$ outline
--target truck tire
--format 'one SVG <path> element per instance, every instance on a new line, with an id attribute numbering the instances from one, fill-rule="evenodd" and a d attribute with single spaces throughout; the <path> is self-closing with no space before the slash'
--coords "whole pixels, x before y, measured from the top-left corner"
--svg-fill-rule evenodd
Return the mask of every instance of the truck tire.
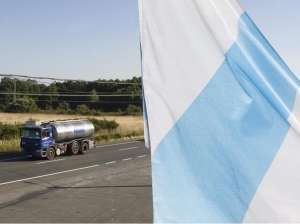
<path id="1" fill-rule="evenodd" d="M 80 150 L 80 154 L 85 154 L 89 149 L 89 144 L 86 142 L 84 142 L 81 146 Z"/>
<path id="2" fill-rule="evenodd" d="M 71 155 L 75 155 L 78 154 L 80 146 L 78 142 L 76 141 L 72 143 L 70 153 Z"/>
<path id="3" fill-rule="evenodd" d="M 53 147 L 49 147 L 47 150 L 47 155 L 46 157 L 48 160 L 52 160 L 55 156 L 55 151 Z"/>

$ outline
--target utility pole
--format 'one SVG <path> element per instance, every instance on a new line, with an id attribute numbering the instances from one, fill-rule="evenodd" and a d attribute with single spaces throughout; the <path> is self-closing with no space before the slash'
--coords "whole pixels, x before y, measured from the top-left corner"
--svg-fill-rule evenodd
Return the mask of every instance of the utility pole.
<path id="1" fill-rule="evenodd" d="M 14 81 L 14 88 L 13 101 L 14 103 L 16 100 L 16 78 Z"/>

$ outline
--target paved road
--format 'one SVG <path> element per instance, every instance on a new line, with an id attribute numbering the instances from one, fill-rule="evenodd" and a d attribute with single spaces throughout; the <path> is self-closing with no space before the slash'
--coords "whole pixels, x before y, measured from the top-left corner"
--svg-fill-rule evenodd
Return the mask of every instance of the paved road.
<path id="1" fill-rule="evenodd" d="M 68 156 L 59 156 L 51 161 L 40 159 L 35 160 L 22 156 L 15 156 L 11 158 L 0 158 L 0 222 L 13 223 L 79 223 L 104 223 L 125 222 L 136 223 L 153 223 L 151 172 L 150 157 L 150 151 L 144 147 L 144 141 L 131 141 L 97 146 L 84 155 Z"/>

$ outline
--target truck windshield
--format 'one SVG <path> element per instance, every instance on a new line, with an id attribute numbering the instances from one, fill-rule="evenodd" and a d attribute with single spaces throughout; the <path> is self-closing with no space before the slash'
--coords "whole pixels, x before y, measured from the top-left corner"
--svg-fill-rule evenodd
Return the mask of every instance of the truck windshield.
<path id="1" fill-rule="evenodd" d="M 40 139 L 41 138 L 40 135 L 40 130 L 38 129 L 29 129 L 23 128 L 21 132 L 21 137 L 24 138 Z"/>

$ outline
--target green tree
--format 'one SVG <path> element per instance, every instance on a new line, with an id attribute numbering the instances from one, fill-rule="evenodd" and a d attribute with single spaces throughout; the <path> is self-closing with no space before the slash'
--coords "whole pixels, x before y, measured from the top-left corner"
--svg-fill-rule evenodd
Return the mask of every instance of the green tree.
<path id="1" fill-rule="evenodd" d="M 13 96 L 15 80 L 16 79 L 12 79 L 8 77 L 3 77 L 1 80 L 0 87 L 0 91 L 6 94 L 1 95 L 1 103 L 6 106 L 7 105 L 13 100 Z M 10 93 L 12 94 L 9 94 Z"/>
<path id="2" fill-rule="evenodd" d="M 37 109 L 36 101 L 31 98 L 26 96 L 25 97 L 18 99 L 14 102 L 11 102 L 6 108 L 6 112 L 19 113 L 35 112 Z"/>
<path id="3" fill-rule="evenodd" d="M 26 85 L 28 85 L 28 93 L 36 94 L 40 94 L 41 92 L 40 87 L 37 81 L 35 80 L 29 79 L 25 81 Z M 40 96 L 36 95 L 32 95 L 31 98 L 35 99 L 33 100 L 38 100 L 38 97 Z"/>
<path id="4" fill-rule="evenodd" d="M 94 89 L 88 93 L 93 96 L 90 96 L 90 100 L 91 102 L 95 102 L 99 100 L 99 96 L 97 96 L 97 93 L 95 89 Z"/>
<path id="5" fill-rule="evenodd" d="M 54 102 L 56 102 L 58 97 L 58 91 L 56 86 L 55 83 L 53 83 L 48 86 L 43 86 L 42 89 L 44 94 L 49 94 L 47 95 L 43 95 L 39 97 L 40 102 L 41 100 L 40 106 L 44 109 L 54 108 Z"/>

